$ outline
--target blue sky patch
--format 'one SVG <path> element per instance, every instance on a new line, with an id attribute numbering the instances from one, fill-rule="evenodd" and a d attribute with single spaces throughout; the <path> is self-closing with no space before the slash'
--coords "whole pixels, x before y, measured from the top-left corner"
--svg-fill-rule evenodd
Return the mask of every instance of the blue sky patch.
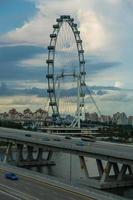
<path id="1" fill-rule="evenodd" d="M 40 54 L 44 54 L 46 51 L 46 49 L 41 47 L 33 46 L 28 46 L 25 45 L 21 46 L 12 46 L 0 47 L 0 81 L 9 80 L 7 81 L 14 80 L 12 81 L 19 80 L 37 80 L 42 81 L 43 78 L 44 80 L 45 74 L 44 66 L 29 67 L 25 66 L 21 66 L 20 61 L 32 58 L 37 55 Z"/>
<path id="2" fill-rule="evenodd" d="M 17 28 L 21 27 L 24 23 L 24 22 L 28 20 L 35 15 L 36 11 L 36 9 L 34 3 L 35 2 L 23 0 L 3 0 L 1 1 L 0 2 L 0 26 L 1 26 L 0 30 L 0 34 L 2 34 L 9 31 L 14 29 Z"/>

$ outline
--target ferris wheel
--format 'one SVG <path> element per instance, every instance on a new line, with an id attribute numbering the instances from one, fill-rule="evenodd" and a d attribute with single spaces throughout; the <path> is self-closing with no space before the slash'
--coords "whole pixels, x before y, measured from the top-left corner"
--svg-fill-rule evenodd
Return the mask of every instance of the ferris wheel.
<path id="1" fill-rule="evenodd" d="M 86 84 L 85 83 L 85 74 L 86 76 L 85 68 L 84 51 L 81 38 L 80 36 L 80 32 L 77 27 L 77 23 L 74 23 L 74 19 L 67 15 L 63 15 L 56 19 L 57 24 L 53 25 L 53 31 L 50 35 L 50 43 L 48 47 L 48 58 L 46 62 L 47 64 L 47 73 L 46 77 L 48 81 L 48 87 L 47 91 L 49 95 L 49 105 L 52 111 L 52 115 L 55 119 L 60 118 L 61 114 L 60 109 L 60 100 L 61 96 L 59 91 L 61 90 L 61 86 L 66 85 L 62 90 L 65 94 L 69 91 L 75 81 L 74 91 L 76 91 L 75 99 L 76 107 L 75 113 L 75 117 L 72 123 L 72 126 L 76 126 L 80 127 L 80 120 L 83 116 L 84 103 L 85 91 Z"/>

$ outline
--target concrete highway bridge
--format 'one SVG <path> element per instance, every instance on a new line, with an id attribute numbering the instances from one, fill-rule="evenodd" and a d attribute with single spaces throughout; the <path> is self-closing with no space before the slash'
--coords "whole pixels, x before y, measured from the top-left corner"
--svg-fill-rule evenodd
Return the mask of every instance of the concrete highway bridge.
<path id="1" fill-rule="evenodd" d="M 86 184 L 94 188 L 104 189 L 129 186 L 133 186 L 133 168 L 132 170 L 133 162 L 133 147 L 129 145 L 114 144 L 106 142 L 102 142 L 98 141 L 94 142 L 82 141 L 78 138 L 67 139 L 62 136 L 53 135 L 42 133 L 11 129 L 4 128 L 0 128 L 0 141 L 7 142 L 7 147 L 5 155 L 3 162 L 6 163 L 11 163 L 17 166 L 34 166 L 41 165 L 46 166 L 57 164 L 52 161 L 52 156 L 54 152 L 63 152 L 73 154 L 78 156 L 80 161 L 81 167 L 85 174 L 87 179 Z M 85 158 L 92 158 L 96 160 L 97 170 L 99 174 L 95 177 L 91 177 L 89 174 L 88 168 L 86 164 Z M 15 146 L 17 150 L 16 153 L 16 158 L 17 159 L 13 160 L 12 155 L 12 151 Z M 25 160 L 23 157 L 23 152 L 26 146 L 27 148 L 27 156 Z M 35 148 L 39 150 L 36 158 L 33 158 L 33 153 Z M 43 156 L 43 152 L 47 152 L 47 156 L 44 160 Z"/>

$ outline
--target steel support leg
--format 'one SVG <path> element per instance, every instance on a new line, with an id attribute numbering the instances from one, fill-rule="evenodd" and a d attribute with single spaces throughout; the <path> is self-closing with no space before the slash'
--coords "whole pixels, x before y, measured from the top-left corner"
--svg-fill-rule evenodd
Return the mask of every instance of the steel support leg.
<path id="1" fill-rule="evenodd" d="M 39 161 L 43 159 L 43 149 L 41 148 L 38 149 L 38 153 L 37 160 Z"/>
<path id="2" fill-rule="evenodd" d="M 128 170 L 130 175 L 133 175 L 133 171 L 132 166 L 128 165 Z"/>
<path id="3" fill-rule="evenodd" d="M 117 178 L 118 181 L 122 180 L 122 179 L 125 174 L 127 170 L 127 165 L 123 164 L 121 169 Z"/>
<path id="4" fill-rule="evenodd" d="M 87 168 L 85 160 L 83 156 L 79 156 L 80 160 L 80 163 L 81 169 L 84 169 L 85 174 L 88 179 L 89 176 L 88 169 Z"/>
<path id="5" fill-rule="evenodd" d="M 111 169 L 112 163 L 108 161 L 106 164 L 106 166 L 105 166 L 103 174 L 100 181 L 100 184 L 102 184 L 106 181 L 109 176 L 110 171 Z"/>
<path id="6" fill-rule="evenodd" d="M 33 159 L 33 147 L 31 146 L 27 146 L 28 152 L 27 159 L 28 161 L 32 161 Z"/>
<path id="7" fill-rule="evenodd" d="M 96 159 L 97 166 L 100 178 L 103 174 L 103 170 L 104 172 L 102 161 L 98 159 Z"/>
<path id="8" fill-rule="evenodd" d="M 118 164 L 113 162 L 112 164 L 113 166 L 115 176 L 118 177 L 119 171 L 119 169 Z"/>
<path id="9" fill-rule="evenodd" d="M 52 157 L 53 153 L 53 151 L 49 151 L 48 153 L 47 160 L 50 161 Z"/>

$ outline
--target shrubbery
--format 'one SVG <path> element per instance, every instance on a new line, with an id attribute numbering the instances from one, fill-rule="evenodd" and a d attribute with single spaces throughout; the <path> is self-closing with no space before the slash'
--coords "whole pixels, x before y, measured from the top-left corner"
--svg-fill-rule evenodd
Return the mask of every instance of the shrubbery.
<path id="1" fill-rule="evenodd" d="M 17 129 L 23 129 L 22 124 L 20 123 L 15 122 L 6 120 L 0 120 L 0 127 L 14 128 Z"/>

